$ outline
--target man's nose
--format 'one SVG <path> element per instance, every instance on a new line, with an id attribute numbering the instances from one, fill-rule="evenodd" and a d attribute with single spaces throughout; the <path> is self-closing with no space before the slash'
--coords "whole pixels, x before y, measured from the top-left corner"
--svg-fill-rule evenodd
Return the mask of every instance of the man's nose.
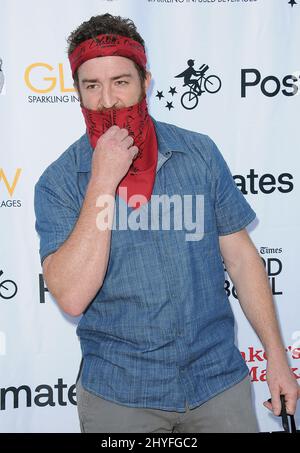
<path id="1" fill-rule="evenodd" d="M 102 92 L 100 103 L 102 106 L 102 108 L 112 108 L 117 102 L 117 100 L 110 87 L 103 87 Z"/>

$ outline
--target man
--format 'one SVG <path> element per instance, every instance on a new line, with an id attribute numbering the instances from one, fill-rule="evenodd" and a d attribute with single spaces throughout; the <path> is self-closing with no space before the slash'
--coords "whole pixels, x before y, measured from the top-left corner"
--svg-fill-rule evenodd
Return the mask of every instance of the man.
<path id="1" fill-rule="evenodd" d="M 147 70 L 144 43 L 132 21 L 107 14 L 94 17 L 79 26 L 69 37 L 69 58 L 88 132 L 50 165 L 37 182 L 35 190 L 36 227 L 41 239 L 40 252 L 44 276 L 49 290 L 63 310 L 73 316 L 82 315 L 77 331 L 80 338 L 83 358 L 77 385 L 78 409 L 82 432 L 257 432 L 257 423 L 252 409 L 248 370 L 234 342 L 234 319 L 224 288 L 224 271 L 222 258 L 237 290 L 242 308 L 258 334 L 268 354 L 268 379 L 273 405 L 265 403 L 277 416 L 280 412 L 280 393 L 285 394 L 288 413 L 295 413 L 298 388 L 287 362 L 276 319 L 270 290 L 262 262 L 245 229 L 256 216 L 237 187 L 218 149 L 209 137 L 154 120 L 148 113 L 145 95 L 152 76 Z M 172 202 L 160 204 L 160 211 L 152 209 L 160 196 Z M 196 223 L 189 217 L 195 207 L 188 204 L 191 199 L 196 201 Z"/>

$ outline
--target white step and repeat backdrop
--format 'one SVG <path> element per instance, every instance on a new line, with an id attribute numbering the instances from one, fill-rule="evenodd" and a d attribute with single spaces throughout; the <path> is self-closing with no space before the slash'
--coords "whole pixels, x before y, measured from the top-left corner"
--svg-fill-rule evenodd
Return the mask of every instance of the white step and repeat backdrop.
<path id="1" fill-rule="evenodd" d="M 66 51 L 66 37 L 75 27 L 92 16 L 106 12 L 132 18 L 146 41 L 149 66 L 153 79 L 149 97 L 150 112 L 157 119 L 210 135 L 220 148 L 230 167 L 238 186 L 257 213 L 257 220 L 249 232 L 266 265 L 280 321 L 285 347 L 294 373 L 300 378 L 300 325 L 298 261 L 300 254 L 299 232 L 300 220 L 299 207 L 300 145 L 299 129 L 300 87 L 300 1 L 286 0 L 55 0 L 41 2 L 37 0 L 0 0 L 0 7 L 0 125 L 0 225 L 1 229 L 0 286 L 0 432 L 79 432 L 74 385 L 80 360 L 80 347 L 75 331 L 78 320 L 64 315 L 51 297 L 43 281 L 38 253 L 39 241 L 34 229 L 33 188 L 42 171 L 84 132 L 84 123 L 74 91 Z M 226 286 L 236 318 L 236 335 L 239 348 L 245 359 L 252 377 L 254 400 L 261 431 L 275 431 L 280 429 L 280 420 L 274 417 L 261 404 L 270 396 L 265 379 L 266 359 L 260 342 L 241 312 L 232 284 L 228 281 Z M 187 69 L 188 59 L 193 59 L 195 69 L 208 65 L 202 84 L 203 94 L 189 101 L 182 79 L 174 77 Z M 298 408 L 297 422 L 299 426 L 300 413 Z"/>

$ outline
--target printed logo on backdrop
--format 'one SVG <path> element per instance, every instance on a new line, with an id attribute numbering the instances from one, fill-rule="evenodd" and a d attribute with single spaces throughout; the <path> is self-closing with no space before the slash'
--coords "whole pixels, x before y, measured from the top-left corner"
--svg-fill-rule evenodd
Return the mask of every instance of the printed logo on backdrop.
<path id="1" fill-rule="evenodd" d="M 288 5 L 289 3 L 292 8 L 294 6 L 297 5 L 297 1 L 293 0 L 289 0 L 288 3 Z"/>
<path id="2" fill-rule="evenodd" d="M 49 291 L 45 284 L 45 282 L 44 277 L 42 273 L 39 273 L 39 303 L 45 303 L 45 294 L 46 292 L 49 293 Z"/>
<path id="3" fill-rule="evenodd" d="M 13 176 L 8 177 L 5 169 L 0 167 L 0 208 L 15 208 L 23 206 L 21 200 L 12 198 L 16 189 L 17 185 L 19 182 L 20 175 L 22 170 L 21 168 L 17 168 Z M 9 199 L 2 199 L 3 194 L 10 197 Z"/>
<path id="4" fill-rule="evenodd" d="M 233 175 L 233 180 L 234 179 L 237 186 L 241 191 L 245 195 L 251 194 L 253 195 L 262 194 L 269 195 L 275 192 L 281 194 L 287 194 L 293 191 L 294 187 L 293 180 L 294 178 L 292 174 L 288 172 L 279 174 L 278 176 L 268 173 L 260 174 L 252 168 L 249 171 L 247 175 L 241 175 L 239 174 Z"/>
<path id="5" fill-rule="evenodd" d="M 243 358 L 249 369 L 249 373 L 251 380 L 254 384 L 262 382 L 266 382 L 267 370 L 267 356 L 266 352 L 262 349 L 258 349 L 253 346 L 248 346 L 248 348 L 242 351 L 240 351 Z M 297 380 L 300 379 L 300 369 L 298 363 L 295 363 L 296 360 L 300 360 L 300 352 L 299 341 L 296 341 L 294 344 L 286 346 L 285 349 L 286 352 L 289 357 L 290 361 L 293 365 L 290 368 L 294 376 Z M 293 339 L 298 338 L 300 331 L 292 332 L 291 338 Z"/>
<path id="6" fill-rule="evenodd" d="M 57 104 L 75 102 L 79 102 L 79 97 L 75 94 L 69 94 L 72 93 L 76 93 L 74 88 L 70 70 L 64 67 L 63 63 L 59 63 L 55 65 L 48 64 L 47 62 L 36 62 L 28 65 L 25 70 L 24 75 L 24 80 L 26 86 L 32 94 L 27 96 L 27 102 L 35 104 Z"/>
<path id="7" fill-rule="evenodd" d="M 57 383 L 53 385 L 45 384 L 41 384 L 34 388 L 32 388 L 28 385 L 24 384 L 17 387 L 11 385 L 6 388 L 0 388 L 0 411 L 9 410 L 12 408 L 16 409 L 26 407 L 31 407 L 35 406 L 40 407 L 47 407 L 77 405 L 76 398 L 76 384 L 69 385 L 64 382 L 63 378 L 58 378 Z"/>
<path id="8" fill-rule="evenodd" d="M 261 94 L 271 98 L 280 95 L 288 97 L 299 95 L 300 91 L 300 73 L 299 69 L 291 73 L 283 76 L 262 74 L 260 70 L 256 68 L 245 68 L 241 70 L 241 98 L 247 98 L 252 94 L 253 95 Z"/>
<path id="9" fill-rule="evenodd" d="M 197 107 L 200 98 L 209 94 L 214 94 L 220 91 L 222 84 L 221 79 L 216 75 L 208 73 L 209 67 L 207 64 L 201 64 L 200 68 L 195 68 L 195 60 L 189 59 L 184 70 L 173 77 L 182 80 L 182 85 L 171 87 L 165 96 L 163 89 L 162 91 L 157 90 L 156 98 L 164 104 L 164 107 L 168 108 L 169 111 L 179 105 L 176 95 L 180 93 L 180 105 L 187 110 L 192 110 Z M 161 100 L 165 97 L 164 101 Z"/>
<path id="10" fill-rule="evenodd" d="M 144 0 L 145 2 L 150 3 L 154 5 L 158 5 L 167 4 L 170 6 L 180 6 L 178 5 L 186 6 L 190 5 L 191 6 L 214 7 L 218 7 L 216 6 L 223 7 L 229 6 L 235 7 L 250 6 L 254 6 L 264 0 Z M 292 2 L 295 0 L 291 0 Z"/>
<path id="11" fill-rule="evenodd" d="M 260 2 L 260 0 L 144 0 L 148 3 L 159 4 L 173 4 L 174 6 L 179 4 L 184 5 L 200 5 L 204 7 L 221 6 L 231 6 L 240 7 L 245 5 L 249 6 L 250 5 L 254 6 Z M 292 8 L 299 3 L 295 0 L 283 0 L 289 4 Z"/>
<path id="12" fill-rule="evenodd" d="M 9 279 L 3 279 L 2 275 L 4 274 L 4 270 L 0 270 L 0 302 L 4 300 L 12 299 L 17 293 L 18 289 L 16 284 L 13 280 Z"/>
<path id="13" fill-rule="evenodd" d="M 1 57 L 0 58 L 0 95 L 4 95 L 5 93 L 5 78 L 3 68 L 3 61 Z"/>
<path id="14" fill-rule="evenodd" d="M 284 260 L 282 256 L 283 251 L 282 247 L 276 247 L 260 246 L 260 255 L 267 273 L 269 281 L 273 296 L 282 296 L 284 293 L 280 284 L 280 275 L 283 269 Z M 238 301 L 238 296 L 235 288 L 228 274 L 224 264 L 225 279 L 224 288 L 226 293 L 228 297 L 232 297 Z"/>

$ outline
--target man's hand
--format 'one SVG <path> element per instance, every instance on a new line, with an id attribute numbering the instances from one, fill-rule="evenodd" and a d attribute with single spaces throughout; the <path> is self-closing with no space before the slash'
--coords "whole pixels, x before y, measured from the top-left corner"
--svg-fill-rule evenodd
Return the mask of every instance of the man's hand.
<path id="1" fill-rule="evenodd" d="M 285 362 L 270 359 L 268 360 L 267 373 L 267 381 L 271 395 L 272 403 L 266 401 L 263 403 L 265 407 L 274 412 L 274 415 L 279 416 L 281 412 L 281 407 L 280 394 L 285 395 L 285 400 L 286 410 L 288 414 L 293 415 L 296 410 L 297 401 L 300 397 L 300 388 L 294 376 L 287 363 Z"/>
<path id="2" fill-rule="evenodd" d="M 92 165 L 92 177 L 100 180 L 109 186 L 116 187 L 126 174 L 138 153 L 138 149 L 136 146 L 132 146 L 134 141 L 126 129 L 122 129 L 115 125 L 107 130 L 98 140 L 96 147 L 93 154 Z"/>

